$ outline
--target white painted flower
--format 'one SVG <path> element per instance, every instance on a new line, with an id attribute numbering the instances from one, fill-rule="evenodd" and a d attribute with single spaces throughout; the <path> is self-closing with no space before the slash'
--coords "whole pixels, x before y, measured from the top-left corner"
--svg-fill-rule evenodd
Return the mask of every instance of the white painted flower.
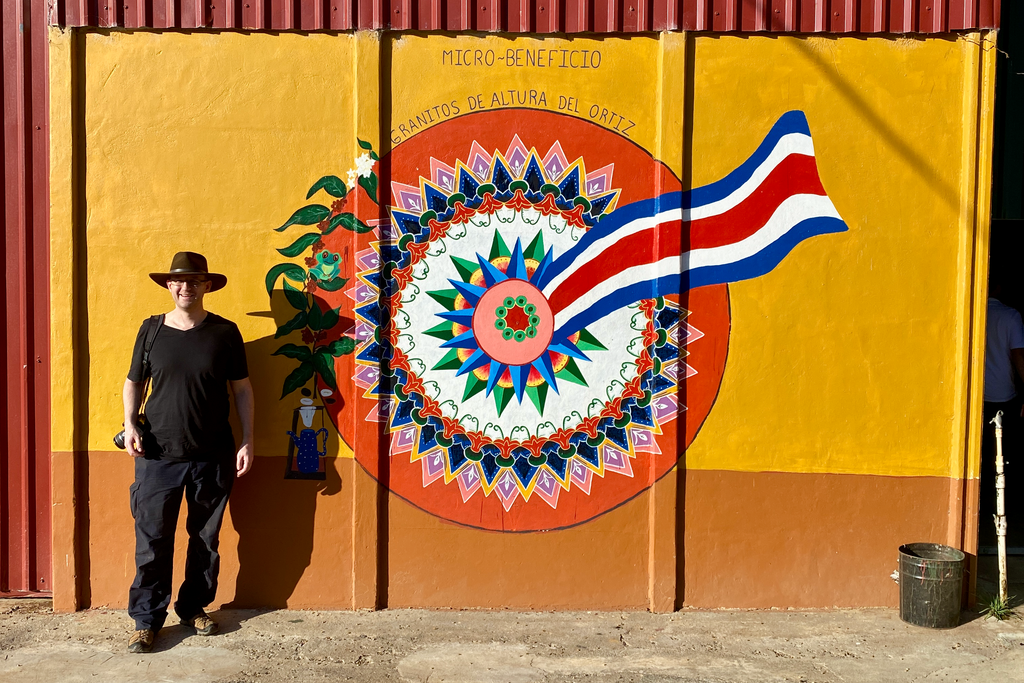
<path id="1" fill-rule="evenodd" d="M 402 291 L 402 303 L 409 303 L 414 301 L 420 292 L 419 287 L 411 283 Z"/>
<path id="2" fill-rule="evenodd" d="M 608 401 L 610 401 L 619 396 L 625 391 L 625 385 L 621 382 L 617 380 L 613 380 L 607 390 Z"/>
<path id="3" fill-rule="evenodd" d="M 631 362 L 621 363 L 620 375 L 623 379 L 627 381 L 632 380 L 636 373 L 636 364 Z"/>
<path id="4" fill-rule="evenodd" d="M 446 251 L 446 245 L 444 239 L 437 239 L 429 245 L 427 252 L 429 256 L 435 257 L 445 253 Z"/>
<path id="5" fill-rule="evenodd" d="M 639 357 L 646 347 L 642 338 L 641 337 L 637 337 L 632 339 L 626 351 L 635 357 Z"/>
<path id="6" fill-rule="evenodd" d="M 429 266 L 425 260 L 421 260 L 412 266 L 412 277 L 418 280 L 423 280 L 429 275 Z"/>
<path id="7" fill-rule="evenodd" d="M 415 343 L 413 337 L 410 335 L 399 335 L 397 342 L 397 346 L 407 355 L 410 354 L 415 347 Z"/>
<path id="8" fill-rule="evenodd" d="M 356 184 L 357 176 L 357 171 L 354 169 L 350 169 L 347 173 L 346 180 L 346 184 L 349 189 L 353 188 Z"/>
<path id="9" fill-rule="evenodd" d="M 456 419 L 458 414 L 458 407 L 453 400 L 446 400 L 440 404 L 439 409 L 443 415 L 452 419 Z"/>
<path id="10" fill-rule="evenodd" d="M 356 171 L 360 177 L 370 177 L 375 162 L 368 153 L 363 152 L 356 160 Z"/>
<path id="11" fill-rule="evenodd" d="M 431 398 L 436 400 L 440 395 L 441 391 L 440 387 L 437 382 L 432 381 L 424 382 L 424 390 L 425 394 Z"/>
<path id="12" fill-rule="evenodd" d="M 516 211 L 508 207 L 503 207 L 499 209 L 494 214 L 501 223 L 510 223 L 516 218 Z"/>
<path id="13" fill-rule="evenodd" d="M 409 315 L 404 310 L 400 310 L 394 314 L 392 318 L 396 328 L 400 330 L 408 329 L 411 325 Z"/>

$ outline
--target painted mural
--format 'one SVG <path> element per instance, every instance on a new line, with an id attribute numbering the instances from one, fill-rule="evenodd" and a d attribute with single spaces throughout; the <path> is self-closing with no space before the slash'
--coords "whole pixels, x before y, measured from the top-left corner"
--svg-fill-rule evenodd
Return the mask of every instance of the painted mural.
<path id="1" fill-rule="evenodd" d="M 278 330 L 278 337 L 300 330 L 306 345 L 284 344 L 277 352 L 300 362 L 284 384 L 282 398 L 297 389 L 328 398 L 314 408 L 324 409 L 348 443 L 381 443 L 380 449 L 354 449 L 357 460 L 393 492 L 434 515 L 465 525 L 503 531 L 538 531 L 580 524 L 629 500 L 673 468 L 712 408 L 724 370 L 730 325 L 727 283 L 764 275 L 806 238 L 847 229 L 819 182 L 808 124 L 802 112 L 784 113 L 745 163 L 717 183 L 688 191 L 667 167 L 625 137 L 584 120 L 544 111 L 509 109 L 461 116 L 418 133 L 380 160 L 367 143 L 346 180 L 327 175 L 311 188 L 307 199 L 323 190 L 334 202 L 304 206 L 277 230 L 316 224 L 318 228 L 279 250 L 285 256 L 305 255 L 306 267 L 282 262 L 266 276 L 271 296 L 279 278 L 296 315 Z M 326 453 L 308 419 L 302 432 L 292 432 L 300 477 L 313 474 Z M 346 211 L 349 194 L 357 183 L 366 211 Z M 351 263 L 339 256 L 351 245 Z M 379 177 L 389 189 L 377 196 Z"/>

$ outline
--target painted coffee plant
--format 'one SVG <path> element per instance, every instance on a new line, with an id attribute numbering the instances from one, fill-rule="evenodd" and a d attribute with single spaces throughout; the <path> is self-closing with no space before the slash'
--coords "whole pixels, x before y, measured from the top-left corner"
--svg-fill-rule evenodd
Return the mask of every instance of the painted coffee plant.
<path id="1" fill-rule="evenodd" d="M 303 344 L 285 343 L 272 354 L 297 360 L 298 364 L 284 380 L 281 398 L 305 386 L 316 376 L 332 391 L 338 391 L 333 359 L 354 352 L 355 339 L 338 335 L 335 329 L 340 321 L 340 307 L 332 308 L 317 292 L 337 292 L 349 282 L 348 278 L 342 277 L 343 257 L 325 245 L 324 238 L 340 228 L 354 233 L 366 233 L 373 229 L 345 208 L 357 184 L 372 201 L 377 202 L 378 177 L 373 168 L 379 158 L 368 141 L 357 140 L 363 152 L 355 161 L 355 168 L 348 172 L 347 183 L 336 175 L 326 175 L 313 184 L 306 196 L 307 201 L 321 193 L 326 194 L 331 205 L 317 203 L 309 204 L 297 210 L 276 232 L 285 232 L 293 226 L 312 226 L 316 227 L 277 251 L 288 259 L 303 256 L 303 265 L 293 262 L 280 263 L 270 269 L 265 280 L 268 296 L 272 296 L 276 286 L 280 281 L 285 298 L 295 311 L 294 316 L 278 327 L 274 338 L 279 338 L 300 331 Z"/>

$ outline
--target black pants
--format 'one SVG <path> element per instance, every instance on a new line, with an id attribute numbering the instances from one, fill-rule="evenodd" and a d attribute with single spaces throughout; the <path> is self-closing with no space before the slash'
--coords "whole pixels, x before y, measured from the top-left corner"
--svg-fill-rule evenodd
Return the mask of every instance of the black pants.
<path id="1" fill-rule="evenodd" d="M 137 573 L 129 593 L 129 614 L 135 621 L 137 629 L 160 630 L 166 618 L 172 587 L 174 537 L 183 494 L 187 505 L 186 528 L 189 536 L 184 578 L 173 610 L 181 617 L 189 619 L 212 602 L 216 594 L 219 569 L 219 532 L 235 474 L 231 458 L 223 458 L 210 462 L 174 462 L 137 458 L 135 462 L 135 481 L 130 488 L 131 511 L 135 520 Z"/>

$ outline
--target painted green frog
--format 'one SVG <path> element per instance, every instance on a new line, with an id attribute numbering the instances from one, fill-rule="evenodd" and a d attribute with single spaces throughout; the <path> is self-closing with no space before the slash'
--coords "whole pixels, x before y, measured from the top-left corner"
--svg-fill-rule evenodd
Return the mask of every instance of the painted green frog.
<path id="1" fill-rule="evenodd" d="M 340 271 L 340 254 L 328 251 L 326 249 L 315 254 L 316 264 L 310 267 L 309 273 L 317 279 L 321 281 L 328 281 L 332 280 L 338 276 Z"/>

